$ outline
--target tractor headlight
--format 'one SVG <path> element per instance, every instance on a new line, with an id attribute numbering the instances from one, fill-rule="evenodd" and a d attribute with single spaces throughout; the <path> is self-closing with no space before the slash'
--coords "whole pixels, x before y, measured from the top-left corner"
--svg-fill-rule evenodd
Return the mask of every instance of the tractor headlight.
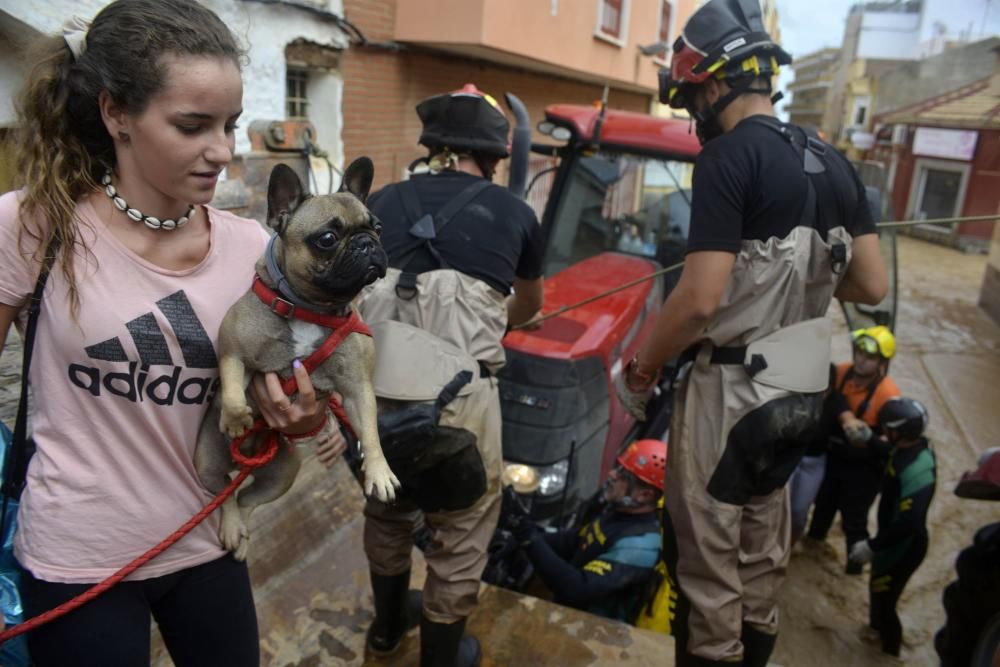
<path id="1" fill-rule="evenodd" d="M 560 493 L 566 488 L 569 466 L 569 460 L 563 460 L 548 466 L 535 466 L 519 463 L 505 462 L 501 480 L 504 485 L 512 485 L 517 493 L 526 495 L 536 492 L 542 496 L 550 496 Z"/>
<path id="2" fill-rule="evenodd" d="M 543 496 L 550 496 L 561 492 L 566 488 L 569 466 L 568 458 L 548 466 L 538 468 L 539 486 L 538 493 Z"/>
<path id="3" fill-rule="evenodd" d="M 538 471 L 533 467 L 528 465 L 516 463 L 505 463 L 504 469 L 501 479 L 502 484 L 506 486 L 513 486 L 515 492 L 526 495 L 533 493 L 539 488 L 539 478 Z"/>

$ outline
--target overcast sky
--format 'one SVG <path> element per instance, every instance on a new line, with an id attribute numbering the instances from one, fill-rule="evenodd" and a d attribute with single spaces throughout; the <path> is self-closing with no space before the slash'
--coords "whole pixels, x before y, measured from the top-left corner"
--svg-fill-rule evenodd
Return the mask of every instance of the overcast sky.
<path id="1" fill-rule="evenodd" d="M 783 46 L 795 59 L 822 48 L 840 46 L 848 12 L 857 0 L 821 0 L 821 5 L 815 0 L 777 0 Z M 922 41 L 930 38 L 935 23 L 940 22 L 946 30 L 947 38 L 958 39 L 965 34 L 971 35 L 971 42 L 993 35 L 1000 35 L 1000 0 L 925 0 L 925 8 L 921 27 Z M 790 68 L 784 68 L 778 82 L 778 89 L 786 92 L 793 75 Z M 789 97 L 777 105 L 780 115 L 787 118 L 783 110 Z M 816 9 L 822 5 L 822 12 Z"/>
<path id="2" fill-rule="evenodd" d="M 821 48 L 840 46 L 846 19 L 854 0 L 823 0 L 820 4 L 815 0 L 777 0 L 783 45 L 795 58 Z M 974 41 L 986 36 L 1000 34 L 1000 0 L 927 0 L 922 25 L 922 39 L 927 39 L 935 22 L 940 22 L 946 27 L 948 36 L 957 39 L 961 33 L 970 31 Z"/>

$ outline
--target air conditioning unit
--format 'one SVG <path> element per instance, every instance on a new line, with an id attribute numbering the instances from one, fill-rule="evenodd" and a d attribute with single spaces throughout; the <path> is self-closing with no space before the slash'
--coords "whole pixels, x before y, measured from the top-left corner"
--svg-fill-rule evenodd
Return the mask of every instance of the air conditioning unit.
<path id="1" fill-rule="evenodd" d="M 893 126 L 891 142 L 894 145 L 905 145 L 907 142 L 907 126 L 904 124 L 897 124 Z"/>

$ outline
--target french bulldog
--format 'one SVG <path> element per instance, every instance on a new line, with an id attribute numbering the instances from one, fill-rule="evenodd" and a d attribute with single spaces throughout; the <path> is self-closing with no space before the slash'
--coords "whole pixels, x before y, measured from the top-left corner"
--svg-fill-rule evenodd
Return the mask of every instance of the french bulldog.
<path id="1" fill-rule="evenodd" d="M 363 288 L 386 274 L 387 258 L 379 240 L 380 224 L 364 205 L 373 179 L 372 160 L 361 156 L 346 169 L 340 191 L 328 196 L 310 196 L 293 170 L 282 163 L 273 168 L 269 181 L 267 223 L 275 232 L 271 269 L 266 254 L 255 264 L 259 280 L 290 302 L 308 303 L 311 310 L 333 314 L 350 315 L 351 301 Z M 322 344 L 332 329 L 277 314 L 252 291 L 241 297 L 226 313 L 219 331 L 219 367 L 221 387 L 201 426 L 193 460 L 203 484 L 212 493 L 223 491 L 236 467 L 229 454 L 229 441 L 248 430 L 259 413 L 247 389 L 253 373 L 275 372 L 287 378 L 295 359 L 304 359 Z M 362 444 L 364 492 L 383 501 L 392 501 L 400 484 L 383 455 L 377 429 L 376 401 L 372 384 L 376 349 L 370 336 L 351 332 L 310 376 L 318 398 L 324 402 L 333 391 L 343 396 L 343 408 Z M 299 456 L 282 444 L 272 462 L 253 471 L 253 479 L 224 503 L 219 539 L 241 561 L 248 555 L 248 520 L 254 509 L 283 495 L 292 485 L 300 466 Z M 249 436 L 240 448 L 245 454 L 256 452 L 267 431 Z M 288 281 L 280 284 L 275 274 Z"/>

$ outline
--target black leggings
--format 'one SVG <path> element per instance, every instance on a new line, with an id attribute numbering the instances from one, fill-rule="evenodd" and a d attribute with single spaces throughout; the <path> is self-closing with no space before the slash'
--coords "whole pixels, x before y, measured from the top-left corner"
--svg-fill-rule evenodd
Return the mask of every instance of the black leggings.
<path id="1" fill-rule="evenodd" d="M 892 562 L 884 565 L 879 563 L 877 553 L 870 576 L 870 625 L 879 632 L 882 652 L 899 657 L 902 641 L 902 628 L 896 608 L 899 599 L 906 584 L 924 559 L 928 545 L 928 536 L 924 534 L 914 538 L 904 553 Z"/>
<path id="2" fill-rule="evenodd" d="M 27 635 L 30 656 L 35 667 L 137 667 L 150 665 L 150 617 L 154 618 L 173 661 L 177 667 L 258 667 L 260 661 L 256 613 L 246 565 L 227 555 L 214 561 L 154 579 L 123 582 L 69 614 L 38 628 Z M 26 618 L 34 617 L 67 601 L 91 587 L 87 584 L 65 584 L 42 581 L 23 571 L 21 590 Z"/>
<path id="3" fill-rule="evenodd" d="M 828 458 L 824 478 L 816 498 L 808 535 L 815 539 L 824 540 L 837 512 L 841 513 L 848 553 L 854 543 L 868 538 L 868 514 L 871 506 L 879 492 L 883 471 L 876 463 L 869 461 L 847 461 L 832 454 Z"/>

